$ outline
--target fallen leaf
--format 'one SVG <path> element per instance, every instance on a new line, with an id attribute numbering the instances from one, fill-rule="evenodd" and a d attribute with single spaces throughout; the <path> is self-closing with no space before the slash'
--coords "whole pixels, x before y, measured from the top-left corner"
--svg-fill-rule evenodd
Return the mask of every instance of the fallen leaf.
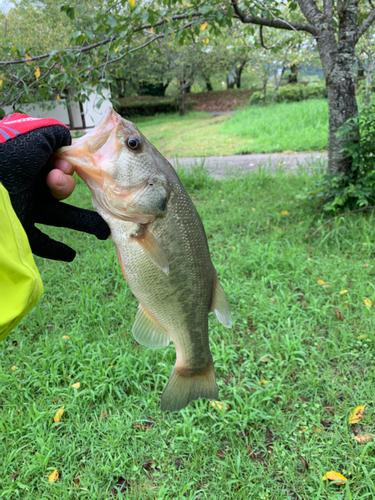
<path id="1" fill-rule="evenodd" d="M 307 268 L 306 267 L 307 272 L 312 275 L 313 274 L 311 270 Z"/>
<path id="2" fill-rule="evenodd" d="M 364 302 L 366 306 L 371 307 L 372 305 L 372 301 L 370 299 L 366 298 L 365 300 L 364 298 Z"/>
<path id="3" fill-rule="evenodd" d="M 59 476 L 59 474 L 57 470 L 55 470 L 48 476 L 48 480 L 51 482 L 56 482 Z"/>
<path id="4" fill-rule="evenodd" d="M 337 318 L 341 321 L 343 321 L 343 316 L 341 312 L 340 313 L 339 309 L 335 309 L 336 314 Z"/>
<path id="5" fill-rule="evenodd" d="M 368 338 L 368 335 L 362 334 L 358 336 L 357 339 L 358 340 L 360 340 Z"/>
<path id="6" fill-rule="evenodd" d="M 101 415 L 97 418 L 100 420 L 103 420 L 101 419 L 105 420 L 107 417 L 108 419 L 109 413 L 108 411 L 103 411 Z"/>
<path id="7" fill-rule="evenodd" d="M 328 284 L 322 284 L 322 287 L 325 288 L 329 288 L 332 286 Z"/>
<path id="8" fill-rule="evenodd" d="M 266 363 L 272 359 L 270 356 L 268 356 L 264 357 L 264 358 L 259 361 L 261 362 Z"/>
<path id="9" fill-rule="evenodd" d="M 309 468 L 308 462 L 301 456 L 297 457 L 299 458 L 302 464 L 307 471 Z"/>
<path id="10" fill-rule="evenodd" d="M 265 384 L 265 385 L 269 383 L 270 382 L 264 379 L 261 379 L 259 383 L 261 384 Z"/>
<path id="11" fill-rule="evenodd" d="M 365 405 L 361 405 L 354 408 L 352 410 L 349 417 L 349 422 L 350 424 L 354 424 L 361 420 L 363 417 L 366 405 L 365 403 Z"/>
<path id="12" fill-rule="evenodd" d="M 270 298 L 269 300 L 274 303 L 276 303 L 276 299 L 274 298 Z"/>
<path id="13" fill-rule="evenodd" d="M 37 67 L 34 73 L 37 80 L 38 78 L 39 80 L 39 78 L 41 74 L 39 67 Z"/>
<path id="14" fill-rule="evenodd" d="M 290 211 L 284 210 L 280 212 L 280 215 L 287 215 L 290 213 L 288 212 Z"/>
<path id="15" fill-rule="evenodd" d="M 153 33 L 154 31 L 153 27 L 150 28 L 150 33 Z"/>
<path id="16" fill-rule="evenodd" d="M 70 336 L 66 335 L 65 334 L 62 338 L 65 340 L 69 340 L 70 338 Z"/>
<path id="17" fill-rule="evenodd" d="M 12 481 L 16 480 L 19 475 L 19 473 L 15 472 L 17 473 L 15 473 L 12 475 L 10 480 Z"/>
<path id="18" fill-rule="evenodd" d="M 347 293 L 349 291 L 347 290 L 343 290 L 339 292 L 339 295 L 343 295 Z"/>
<path id="19" fill-rule="evenodd" d="M 345 484 L 348 480 L 341 474 L 334 471 L 329 471 L 323 476 L 323 480 L 327 480 L 328 479 L 332 481 L 336 481 L 337 484 Z"/>
<path id="20" fill-rule="evenodd" d="M 19 369 L 17 366 L 12 366 L 11 369 L 13 371 L 15 371 Z"/>
<path id="21" fill-rule="evenodd" d="M 65 404 L 62 408 L 57 411 L 54 418 L 54 422 L 57 423 L 61 421 L 61 418 L 64 412 Z"/>
<path id="22" fill-rule="evenodd" d="M 318 282 L 316 283 L 322 284 L 326 283 L 322 280 L 320 279 L 316 281 Z"/>
<path id="23" fill-rule="evenodd" d="M 80 387 L 80 382 L 78 382 L 73 384 L 72 383 L 72 387 L 76 389 L 79 389 Z"/>
<path id="24" fill-rule="evenodd" d="M 31 56 L 26 53 L 25 54 L 25 59 L 31 59 Z M 27 63 L 28 65 L 32 65 L 33 63 L 32 61 L 28 61 Z"/>
<path id="25" fill-rule="evenodd" d="M 370 266 L 369 265 L 368 263 L 364 263 L 364 267 L 366 268 Z"/>
<path id="26" fill-rule="evenodd" d="M 203 22 L 200 26 L 200 29 L 203 30 L 206 28 L 207 24 L 205 21 L 204 24 Z"/>
<path id="27" fill-rule="evenodd" d="M 369 434 L 367 434 L 363 435 L 353 436 L 353 440 L 354 439 L 358 442 L 362 444 L 365 443 L 372 441 L 373 441 L 373 436 Z"/>
<path id="28" fill-rule="evenodd" d="M 217 410 L 221 411 L 224 407 L 224 405 L 227 410 L 229 407 L 225 405 L 225 403 L 221 401 L 211 401 L 211 407 Z"/>

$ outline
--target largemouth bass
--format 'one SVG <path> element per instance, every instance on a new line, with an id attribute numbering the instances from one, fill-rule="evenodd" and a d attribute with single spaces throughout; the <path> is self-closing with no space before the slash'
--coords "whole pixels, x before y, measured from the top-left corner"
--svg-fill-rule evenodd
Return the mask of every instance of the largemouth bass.
<path id="1" fill-rule="evenodd" d="M 176 362 L 161 398 L 161 407 L 163 411 L 175 412 L 187 406 L 190 402 L 199 398 L 218 399 L 218 393 L 213 362 L 209 346 L 208 327 L 208 312 L 213 311 L 221 323 L 228 327 L 233 326 L 228 301 L 210 257 L 207 240 L 202 222 L 193 203 L 171 165 L 149 142 L 132 122 L 125 120 L 110 107 L 95 129 L 71 145 L 58 150 L 58 156 L 69 161 L 91 190 L 94 207 L 111 228 L 111 237 L 116 247 L 122 271 L 134 294 L 140 303 L 132 331 L 137 342 L 150 348 L 165 348 L 172 339 L 176 350 Z"/>

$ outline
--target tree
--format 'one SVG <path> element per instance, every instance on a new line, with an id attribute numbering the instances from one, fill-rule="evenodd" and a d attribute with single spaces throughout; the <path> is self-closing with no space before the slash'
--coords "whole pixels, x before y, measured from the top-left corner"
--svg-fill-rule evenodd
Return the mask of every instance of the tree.
<path id="1" fill-rule="evenodd" d="M 365 100 L 365 104 L 369 105 L 371 100 L 372 86 L 372 78 L 373 72 L 375 68 L 375 34 L 373 30 L 368 30 L 362 38 L 357 46 L 356 55 L 357 60 L 358 64 L 358 68 L 362 70 L 362 77 L 365 70 L 366 72 L 366 79 Z"/>
<path id="2" fill-rule="evenodd" d="M 325 0 L 318 2 L 311 0 L 298 0 L 290 3 L 290 8 L 281 12 L 277 7 L 275 1 L 270 1 L 267 5 L 268 16 L 259 15 L 259 11 L 253 14 L 254 10 L 244 10 L 249 6 L 249 2 L 244 2 L 245 9 L 235 1 L 232 5 L 237 16 L 244 23 L 283 29 L 297 32 L 302 31 L 309 33 L 316 41 L 322 65 L 327 87 L 329 110 L 328 168 L 330 173 L 350 173 L 351 161 L 342 150 L 344 138 L 337 135 L 339 128 L 351 117 L 357 115 L 358 111 L 356 99 L 354 77 L 352 72 L 355 55 L 355 47 L 361 37 L 368 29 L 375 20 L 375 11 L 370 3 L 371 12 L 359 13 L 359 0 L 338 1 L 335 5 L 332 0 Z M 297 9 L 297 5 L 300 11 L 294 16 L 292 9 Z"/>
<path id="3" fill-rule="evenodd" d="M 339 0 L 335 3 L 330 0 L 244 0 L 240 3 L 236 0 L 190 0 L 189 4 L 182 0 L 141 0 L 115 1 L 97 0 L 94 9 L 85 10 L 86 1 L 78 0 L 62 6 L 63 11 L 73 19 L 77 11 L 82 17 L 82 28 L 73 34 L 68 47 L 52 50 L 44 54 L 33 52 L 29 58 L 22 47 L 14 47 L 9 39 L 3 44 L 0 65 L 4 70 L 2 81 L 2 102 L 21 102 L 37 88 L 47 92 L 52 82 L 56 89 L 70 85 L 84 93 L 88 82 L 96 83 L 99 91 L 109 83 L 106 77 L 108 67 L 125 57 L 131 57 L 139 50 L 168 35 L 175 36 L 178 43 L 191 43 L 200 32 L 200 27 L 208 23 L 213 34 L 218 37 L 222 29 L 237 23 L 252 26 L 265 26 L 294 32 L 296 37 L 303 31 L 314 39 L 317 45 L 327 86 L 329 109 L 329 133 L 328 148 L 330 173 L 350 173 L 351 161 L 342 150 L 344 139 L 336 133 L 349 117 L 357 115 L 353 69 L 356 44 L 375 20 L 375 10 L 371 0 Z M 39 64 L 38 71 L 31 71 L 30 64 Z M 61 67 L 65 69 L 64 77 Z"/>

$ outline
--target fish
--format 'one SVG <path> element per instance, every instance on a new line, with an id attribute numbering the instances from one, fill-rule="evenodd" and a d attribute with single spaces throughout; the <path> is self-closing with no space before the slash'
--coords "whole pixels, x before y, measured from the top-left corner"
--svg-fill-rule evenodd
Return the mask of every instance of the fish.
<path id="1" fill-rule="evenodd" d="M 232 328 L 232 318 L 227 297 L 220 283 L 211 258 L 203 224 L 194 204 L 185 189 L 172 165 L 144 136 L 133 123 L 122 117 L 109 107 L 99 124 L 91 131 L 71 145 L 57 150 L 57 156 L 70 162 L 91 191 L 93 206 L 110 227 L 112 240 L 116 248 L 122 272 L 139 304 L 132 330 L 135 340 L 141 345 L 155 349 L 167 347 L 172 340 L 176 353 L 176 361 L 161 398 L 161 411 L 178 412 L 191 402 L 200 398 L 219 399 L 213 360 L 209 345 L 208 318 L 209 312 L 213 311 L 220 322 L 227 327 Z"/>

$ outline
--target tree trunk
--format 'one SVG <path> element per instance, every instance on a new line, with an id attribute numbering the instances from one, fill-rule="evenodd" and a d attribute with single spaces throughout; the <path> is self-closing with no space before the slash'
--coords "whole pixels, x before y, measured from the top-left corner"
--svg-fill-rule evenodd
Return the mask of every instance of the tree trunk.
<path id="1" fill-rule="evenodd" d="M 365 105 L 369 105 L 371 101 L 372 85 L 372 73 L 374 69 L 374 62 L 373 55 L 368 53 L 367 57 L 368 61 L 367 60 L 366 81 Z"/>
<path id="2" fill-rule="evenodd" d="M 205 77 L 204 80 L 206 85 L 206 89 L 209 93 L 209 91 L 213 91 L 213 88 L 209 77 Z"/>
<path id="3" fill-rule="evenodd" d="M 180 82 L 179 95 L 179 112 L 180 116 L 184 116 L 185 114 L 185 109 L 184 90 L 184 86 L 183 82 Z"/>
<path id="4" fill-rule="evenodd" d="M 280 76 L 281 77 L 277 78 L 277 72 L 275 69 L 275 80 L 274 91 L 274 95 L 276 94 L 281 83 L 284 72 L 285 72 L 286 67 L 283 63 L 281 71 Z"/>
<path id="5" fill-rule="evenodd" d="M 318 40 L 318 46 L 326 82 L 328 97 L 329 119 L 328 156 L 328 170 L 330 174 L 344 173 L 349 174 L 351 167 L 351 162 L 350 158 L 346 158 L 342 148 L 346 139 L 337 136 L 338 129 L 351 117 L 357 115 L 358 110 L 355 93 L 355 84 L 353 72 L 353 67 L 355 55 L 355 46 L 349 36 L 345 37 L 341 35 L 336 43 L 333 27 L 332 30 L 327 30 Z M 359 131 L 356 132 L 352 140 L 359 139 Z M 347 26 L 345 31 L 350 29 Z"/>
<path id="6" fill-rule="evenodd" d="M 263 91 L 264 99 L 266 99 L 267 93 L 267 88 L 268 76 L 267 79 L 266 78 L 263 82 Z"/>
<path id="7" fill-rule="evenodd" d="M 235 80 L 236 86 L 239 90 L 241 87 L 241 80 L 242 72 L 247 62 L 247 60 L 244 60 L 240 65 L 240 66 L 236 68 L 236 76 Z"/>
<path id="8" fill-rule="evenodd" d="M 291 72 L 288 78 L 288 83 L 297 83 L 298 81 L 298 68 L 297 64 L 294 63 L 290 66 L 290 70 Z"/>
<path id="9" fill-rule="evenodd" d="M 357 73 L 357 77 L 359 78 L 363 78 L 364 76 L 364 72 L 365 70 L 363 62 L 361 58 L 357 55 L 356 57 L 358 65 Z"/>

